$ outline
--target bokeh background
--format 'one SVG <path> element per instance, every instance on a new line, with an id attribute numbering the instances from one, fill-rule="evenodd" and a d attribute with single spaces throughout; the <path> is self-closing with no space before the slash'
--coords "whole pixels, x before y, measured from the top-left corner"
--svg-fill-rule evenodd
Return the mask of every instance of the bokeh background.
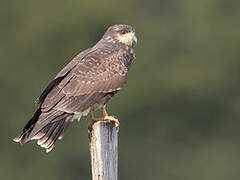
<path id="1" fill-rule="evenodd" d="M 232 0 L 203 0 L 199 1 L 185 0 L 150 0 L 146 1 L 134 0 L 123 0 L 119 1 L 111 0 L 67 0 L 38 1 L 28 0 L 1 0 L 0 5 L 0 95 L 0 179 L 11 180 L 15 179 L 22 180 L 43 180 L 91 179 L 89 152 L 87 132 L 87 124 L 88 118 L 83 118 L 80 123 L 74 122 L 70 125 L 62 141 L 58 141 L 53 151 L 47 155 L 34 141 L 22 146 L 11 141 L 19 133 L 36 108 L 34 102 L 48 82 L 79 52 L 95 44 L 110 25 L 122 23 L 129 24 L 135 27 L 138 38 L 138 44 L 136 48 L 136 58 L 130 72 L 127 84 L 113 99 L 108 106 L 108 110 L 119 118 L 121 123 L 119 138 L 119 179 L 154 180 L 187 180 L 240 179 L 240 68 L 240 1 Z"/>

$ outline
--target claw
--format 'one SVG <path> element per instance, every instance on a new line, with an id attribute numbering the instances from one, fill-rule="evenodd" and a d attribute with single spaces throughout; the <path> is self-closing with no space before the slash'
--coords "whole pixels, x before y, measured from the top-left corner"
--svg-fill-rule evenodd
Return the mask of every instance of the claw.
<path id="1" fill-rule="evenodd" d="M 118 118 L 117 120 L 114 116 L 110 116 L 106 115 L 108 116 L 103 117 L 103 120 L 113 122 L 115 123 L 115 127 L 119 127 L 120 123 L 119 124 Z"/>
<path id="2" fill-rule="evenodd" d="M 118 119 L 117 119 L 113 116 L 109 116 L 106 110 L 105 104 L 102 108 L 103 116 L 103 118 L 94 118 L 92 110 L 90 113 L 90 119 L 88 125 L 89 129 L 91 129 L 92 125 L 97 121 L 108 121 L 113 122 L 115 123 L 115 127 L 119 127 L 120 123 L 119 123 Z"/>

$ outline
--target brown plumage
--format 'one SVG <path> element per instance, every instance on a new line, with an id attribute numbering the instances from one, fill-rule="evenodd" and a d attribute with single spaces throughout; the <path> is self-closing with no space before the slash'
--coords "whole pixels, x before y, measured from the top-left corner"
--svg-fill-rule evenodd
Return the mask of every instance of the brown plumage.
<path id="1" fill-rule="evenodd" d="M 33 116 L 28 122 L 21 133 L 13 140 L 22 144 L 34 139 L 38 139 L 38 144 L 45 148 L 47 152 L 51 151 L 54 146 L 55 141 L 62 138 L 67 127 L 72 119 L 79 118 L 83 115 L 87 115 L 89 111 L 93 111 L 100 107 L 104 107 L 114 94 L 122 88 L 126 81 L 126 80 L 130 66 L 134 58 L 133 42 L 136 41 L 135 31 L 131 26 L 125 25 L 116 25 L 110 27 L 99 42 L 94 46 L 78 54 L 68 65 L 64 67 L 48 85 L 37 100 L 39 107 Z M 105 109 L 102 111 L 106 117 L 107 115 Z"/>

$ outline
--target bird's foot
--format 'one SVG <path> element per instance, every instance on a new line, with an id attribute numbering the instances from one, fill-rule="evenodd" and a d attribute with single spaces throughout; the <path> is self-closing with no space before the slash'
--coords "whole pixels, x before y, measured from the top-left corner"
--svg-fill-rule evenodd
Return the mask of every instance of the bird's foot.
<path id="1" fill-rule="evenodd" d="M 115 123 L 115 127 L 119 127 L 120 123 L 119 123 L 118 119 L 117 119 L 113 116 L 107 116 L 109 115 L 103 117 L 103 121 L 107 121 L 114 122 Z"/>
<path id="2" fill-rule="evenodd" d="M 99 121 L 107 121 L 114 122 L 115 123 L 115 127 L 119 127 L 120 123 L 119 123 L 118 119 L 117 119 L 113 116 L 107 116 L 109 115 L 105 116 L 102 118 L 95 118 L 91 117 L 89 123 L 88 122 L 88 126 L 91 130 L 92 125 L 96 122 Z"/>
<path id="3" fill-rule="evenodd" d="M 109 116 L 105 108 L 105 106 L 102 107 L 103 117 L 101 118 L 96 118 L 93 116 L 93 112 L 91 110 L 90 113 L 89 117 L 90 119 L 88 125 L 88 129 L 91 130 L 94 123 L 98 121 L 105 121 L 114 122 L 115 126 L 115 127 L 119 127 L 120 123 L 119 123 L 118 119 L 117 119 L 113 116 Z"/>

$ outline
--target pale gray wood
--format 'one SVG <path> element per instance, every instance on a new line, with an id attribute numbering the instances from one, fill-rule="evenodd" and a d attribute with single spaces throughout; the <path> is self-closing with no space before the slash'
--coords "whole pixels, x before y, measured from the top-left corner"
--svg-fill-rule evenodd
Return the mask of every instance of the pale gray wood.
<path id="1" fill-rule="evenodd" d="M 117 180 L 118 172 L 118 128 L 115 127 L 115 123 L 111 122 L 104 121 L 100 121 L 95 123 L 94 123 L 91 130 L 89 130 L 90 150 L 91 160 L 92 176 L 92 180 Z"/>

